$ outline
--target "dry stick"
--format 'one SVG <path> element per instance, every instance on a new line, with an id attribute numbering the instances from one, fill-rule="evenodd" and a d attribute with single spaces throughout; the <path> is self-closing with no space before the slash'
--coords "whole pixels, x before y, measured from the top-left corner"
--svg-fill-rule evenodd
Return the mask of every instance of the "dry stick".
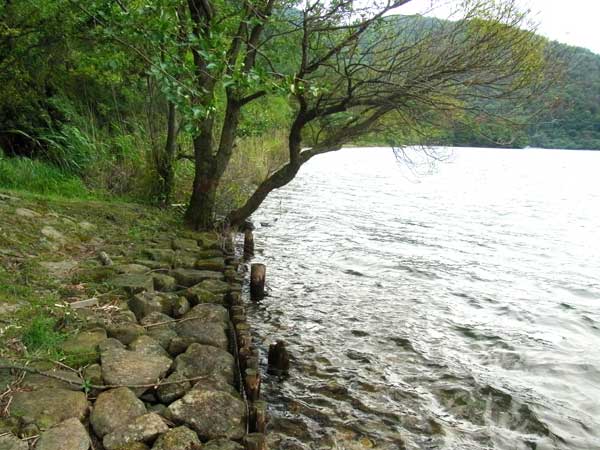
<path id="1" fill-rule="evenodd" d="M 191 317 L 178 319 L 174 319 L 172 320 L 154 323 L 153 324 L 143 325 L 142 326 L 146 328 L 151 328 L 159 326 L 171 324 L 175 323 L 179 323 L 188 321 L 202 319 L 202 317 L 198 316 L 194 316 L 196 317 Z"/>
<path id="2" fill-rule="evenodd" d="M 88 385 L 89 388 L 99 390 L 105 390 L 125 387 L 133 389 L 142 388 L 150 388 L 176 384 L 198 381 L 209 378 L 208 376 L 202 376 L 200 377 L 195 377 L 173 381 L 148 384 L 117 385 L 98 385 L 92 384 Z M 71 385 L 78 386 L 83 384 L 57 375 L 44 372 L 40 370 L 23 366 L 13 365 L 0 365 L 0 370 L 18 370 L 43 376 L 63 382 Z"/>

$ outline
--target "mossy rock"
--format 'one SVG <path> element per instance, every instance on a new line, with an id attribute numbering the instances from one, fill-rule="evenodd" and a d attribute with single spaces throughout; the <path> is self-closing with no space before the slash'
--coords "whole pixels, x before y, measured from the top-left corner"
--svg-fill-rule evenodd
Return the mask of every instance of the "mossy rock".
<path id="1" fill-rule="evenodd" d="M 11 404 L 10 413 L 12 417 L 25 417 L 29 418 L 42 430 L 47 429 L 59 423 L 71 418 L 75 418 L 81 420 L 85 418 L 88 408 L 87 398 L 83 392 L 75 392 L 70 390 L 50 388 L 51 389 L 42 389 L 35 391 L 25 391 L 15 393 Z"/>
<path id="2" fill-rule="evenodd" d="M 61 344 L 61 349 L 67 358 L 71 360 L 84 360 L 88 363 L 98 362 L 100 357 L 99 350 L 99 344 L 103 341 L 107 339 L 107 332 L 103 329 L 99 328 L 94 330 L 84 331 L 70 337 Z"/>

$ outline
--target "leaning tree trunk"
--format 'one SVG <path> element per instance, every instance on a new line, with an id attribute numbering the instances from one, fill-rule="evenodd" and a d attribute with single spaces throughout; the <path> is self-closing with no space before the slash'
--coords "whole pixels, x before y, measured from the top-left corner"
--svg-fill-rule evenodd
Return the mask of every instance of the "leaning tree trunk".
<path id="1" fill-rule="evenodd" d="M 246 202 L 243 206 L 229 213 L 227 218 L 229 223 L 232 227 L 240 228 L 249 217 L 253 214 L 272 191 L 281 187 L 289 183 L 296 175 L 301 165 L 294 165 L 290 163 L 286 165 L 277 171 L 260 184 L 253 194 Z"/>

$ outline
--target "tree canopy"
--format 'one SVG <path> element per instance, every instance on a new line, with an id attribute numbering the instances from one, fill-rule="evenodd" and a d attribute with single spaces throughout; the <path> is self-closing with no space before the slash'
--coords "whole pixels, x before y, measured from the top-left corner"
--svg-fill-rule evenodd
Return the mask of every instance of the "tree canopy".
<path id="1" fill-rule="evenodd" d="M 240 225 L 260 204 L 268 193 L 292 180 L 304 162 L 319 154 L 336 150 L 345 144 L 370 143 L 396 145 L 427 144 L 500 146 L 600 147 L 598 98 L 600 94 L 600 57 L 584 50 L 568 48 L 539 37 L 515 1 L 471 0 L 456 2 L 457 13 L 452 20 L 402 15 L 408 0 L 349 1 L 231 0 L 90 0 L 23 0 L 0 5 L 0 121 L 0 146 L 6 154 L 40 157 L 114 193 L 141 192 L 163 204 L 190 194 L 186 220 L 195 228 L 211 228 L 218 212 L 232 225 Z M 232 189 L 232 172 L 246 153 L 266 167 L 243 190 Z M 236 201 L 218 202 L 224 190 L 239 192 Z M 563 70 L 564 80 L 557 84 L 557 74 Z"/>

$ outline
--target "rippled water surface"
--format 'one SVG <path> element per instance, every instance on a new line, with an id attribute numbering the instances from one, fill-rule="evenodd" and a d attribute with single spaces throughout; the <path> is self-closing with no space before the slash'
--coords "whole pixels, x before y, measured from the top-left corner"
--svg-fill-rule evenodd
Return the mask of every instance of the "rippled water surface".
<path id="1" fill-rule="evenodd" d="M 397 164 L 390 149 L 349 149 L 315 158 L 302 169 L 295 182 L 272 194 L 253 220 L 260 226 L 254 235 L 260 252 L 255 260 L 267 262 L 270 296 L 250 312 L 262 349 L 275 339 L 285 339 L 294 358 L 291 376 L 285 380 L 266 378 L 263 389 L 271 408 L 270 447 L 283 449 L 585 449 L 600 449 L 600 152 L 529 150 L 454 149 L 451 161 L 440 164 L 432 174 L 416 175 Z"/>

